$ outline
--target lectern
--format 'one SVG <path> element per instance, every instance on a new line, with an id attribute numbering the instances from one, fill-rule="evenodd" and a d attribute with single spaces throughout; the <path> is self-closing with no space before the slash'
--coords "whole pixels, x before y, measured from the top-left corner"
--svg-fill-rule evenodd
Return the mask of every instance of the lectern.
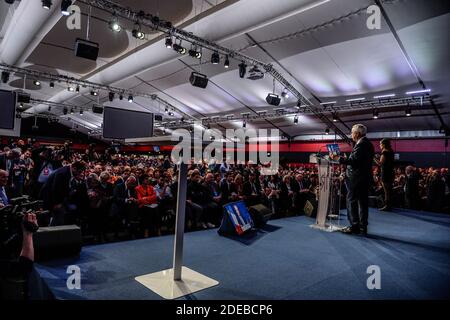
<path id="1" fill-rule="evenodd" d="M 335 163 L 327 159 L 318 157 L 317 160 L 318 164 L 319 184 L 319 197 L 317 215 L 315 224 L 310 226 L 328 232 L 338 231 L 342 229 L 340 225 L 340 218 L 339 207 L 337 217 L 331 213 L 336 202 L 332 200 L 335 193 L 333 164 Z M 337 223 L 333 222 L 332 218 L 337 218 Z"/>

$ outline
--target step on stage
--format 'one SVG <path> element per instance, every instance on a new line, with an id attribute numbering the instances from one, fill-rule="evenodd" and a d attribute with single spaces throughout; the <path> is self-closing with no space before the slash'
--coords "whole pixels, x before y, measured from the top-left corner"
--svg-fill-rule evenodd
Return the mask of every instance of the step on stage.
<path id="1" fill-rule="evenodd" d="M 450 299 L 450 215 L 402 210 L 398 209 L 391 213 L 382 213 L 372 209 L 369 215 L 369 237 L 347 235 L 337 232 L 333 233 L 323 232 L 309 227 L 314 220 L 303 216 L 269 221 L 265 229 L 252 238 L 240 239 L 220 237 L 216 229 L 185 234 L 183 265 L 217 281 L 219 285 L 195 293 L 180 299 L 413 299 Z M 139 240 L 84 247 L 79 257 L 36 264 L 31 281 L 32 298 L 81 299 L 163 299 L 137 281 L 134 277 L 171 268 L 173 255 L 173 235 Z M 379 265 L 381 273 L 381 290 L 369 290 L 366 283 L 369 276 L 366 269 L 372 265 Z M 66 282 L 69 276 L 66 272 L 69 265 L 77 265 L 81 271 L 81 289 L 68 290 Z"/>

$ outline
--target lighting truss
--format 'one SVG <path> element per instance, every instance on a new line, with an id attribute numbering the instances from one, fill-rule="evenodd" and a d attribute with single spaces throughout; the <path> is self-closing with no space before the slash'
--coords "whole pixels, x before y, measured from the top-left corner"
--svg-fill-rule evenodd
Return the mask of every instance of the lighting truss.
<path id="1" fill-rule="evenodd" d="M 161 19 L 157 16 L 151 14 L 147 14 L 143 12 L 136 12 L 107 0 L 79 0 L 79 2 L 101 9 L 119 17 L 125 19 L 144 25 L 152 29 L 191 43 L 196 44 L 206 49 L 217 52 L 237 60 L 244 61 L 250 65 L 256 65 L 261 67 L 275 79 L 285 88 L 299 101 L 308 106 L 312 113 L 324 123 L 331 128 L 348 143 L 351 144 L 351 139 L 330 120 L 325 116 L 320 108 L 312 103 L 308 98 L 303 95 L 279 72 L 270 64 L 264 62 L 239 52 L 230 49 L 181 29 L 175 27 L 168 21 Z"/>
<path id="2" fill-rule="evenodd" d="M 59 82 L 64 84 L 90 88 L 95 91 L 102 90 L 109 92 L 113 92 L 118 95 L 149 98 L 165 106 L 174 110 L 180 114 L 194 120 L 198 120 L 193 116 L 185 113 L 167 101 L 154 94 L 149 94 L 140 92 L 136 92 L 132 90 L 115 87 L 78 79 L 61 75 L 57 75 L 49 73 L 33 70 L 21 68 L 1 63 L 0 64 L 0 70 L 16 74 L 34 78 L 36 79 L 48 81 L 52 83 Z"/>

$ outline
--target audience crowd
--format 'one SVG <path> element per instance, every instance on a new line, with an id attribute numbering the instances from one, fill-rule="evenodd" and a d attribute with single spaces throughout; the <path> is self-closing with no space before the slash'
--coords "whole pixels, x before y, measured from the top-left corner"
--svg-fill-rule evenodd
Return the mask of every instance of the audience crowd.
<path id="1" fill-rule="evenodd" d="M 72 151 L 70 141 L 59 147 L 36 145 L 20 140 L 12 145 L 4 147 L 0 153 L 0 170 L 7 171 L 7 183 L 6 192 L 9 199 L 26 195 L 42 200 L 45 208 L 52 212 L 46 221 L 39 221 L 40 226 L 51 225 L 76 224 L 80 226 L 86 238 L 98 242 L 129 238 L 156 236 L 173 231 L 177 196 L 177 166 L 172 163 L 168 156 L 157 156 L 121 154 L 110 149 L 98 154 L 93 144 L 82 153 Z M 193 163 L 188 166 L 188 183 L 186 213 L 186 230 L 196 230 L 217 227 L 221 222 L 223 205 L 229 202 L 242 200 L 249 206 L 261 203 L 271 209 L 275 217 L 304 214 L 313 215 L 317 204 L 319 179 L 317 167 L 285 165 L 281 167 L 276 175 L 266 176 L 260 174 L 260 166 L 254 164 L 230 165 L 225 162 L 219 164 Z M 409 166 L 396 168 L 392 202 L 394 207 L 449 213 L 449 201 L 450 179 L 448 168 L 418 168 Z M 344 185 L 343 168 L 335 167 L 334 211 L 345 208 L 345 198 L 346 190 Z M 376 206 L 383 202 L 383 196 L 379 168 L 374 165 L 373 176 L 372 205 Z M 0 197 L 0 208 L 4 205 Z"/>

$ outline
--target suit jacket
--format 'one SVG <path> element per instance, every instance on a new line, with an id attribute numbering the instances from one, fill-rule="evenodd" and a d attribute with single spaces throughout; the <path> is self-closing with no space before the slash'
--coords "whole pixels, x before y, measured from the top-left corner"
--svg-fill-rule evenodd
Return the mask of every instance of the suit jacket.
<path id="1" fill-rule="evenodd" d="M 220 189 L 222 196 L 222 200 L 226 201 L 230 199 L 231 193 L 231 184 L 233 183 L 228 184 L 226 180 L 226 178 L 224 178 L 220 183 Z"/>
<path id="2" fill-rule="evenodd" d="M 339 163 L 347 165 L 346 174 L 351 186 L 359 186 L 361 183 L 363 187 L 366 185 L 368 186 L 372 178 L 372 169 L 374 153 L 374 148 L 371 142 L 364 136 L 354 147 L 350 155 L 347 159 L 340 158 Z"/>
<path id="3" fill-rule="evenodd" d="M 250 182 L 251 181 L 246 181 L 243 185 L 243 195 L 248 197 L 253 195 L 251 194 L 255 193 L 258 196 L 262 195 L 261 194 L 261 189 L 257 181 L 254 182 L 254 191 Z"/>
<path id="4" fill-rule="evenodd" d="M 6 154 L 0 154 L 0 169 L 3 170 L 8 171 L 6 167 L 7 161 Z"/>
<path id="5" fill-rule="evenodd" d="M 137 194 L 135 189 L 133 190 L 128 190 L 125 185 L 125 183 L 120 183 L 115 186 L 113 192 L 113 199 L 111 209 L 111 215 L 114 216 L 118 216 L 122 215 L 123 212 L 126 205 L 125 200 L 131 197 L 137 199 Z"/>

